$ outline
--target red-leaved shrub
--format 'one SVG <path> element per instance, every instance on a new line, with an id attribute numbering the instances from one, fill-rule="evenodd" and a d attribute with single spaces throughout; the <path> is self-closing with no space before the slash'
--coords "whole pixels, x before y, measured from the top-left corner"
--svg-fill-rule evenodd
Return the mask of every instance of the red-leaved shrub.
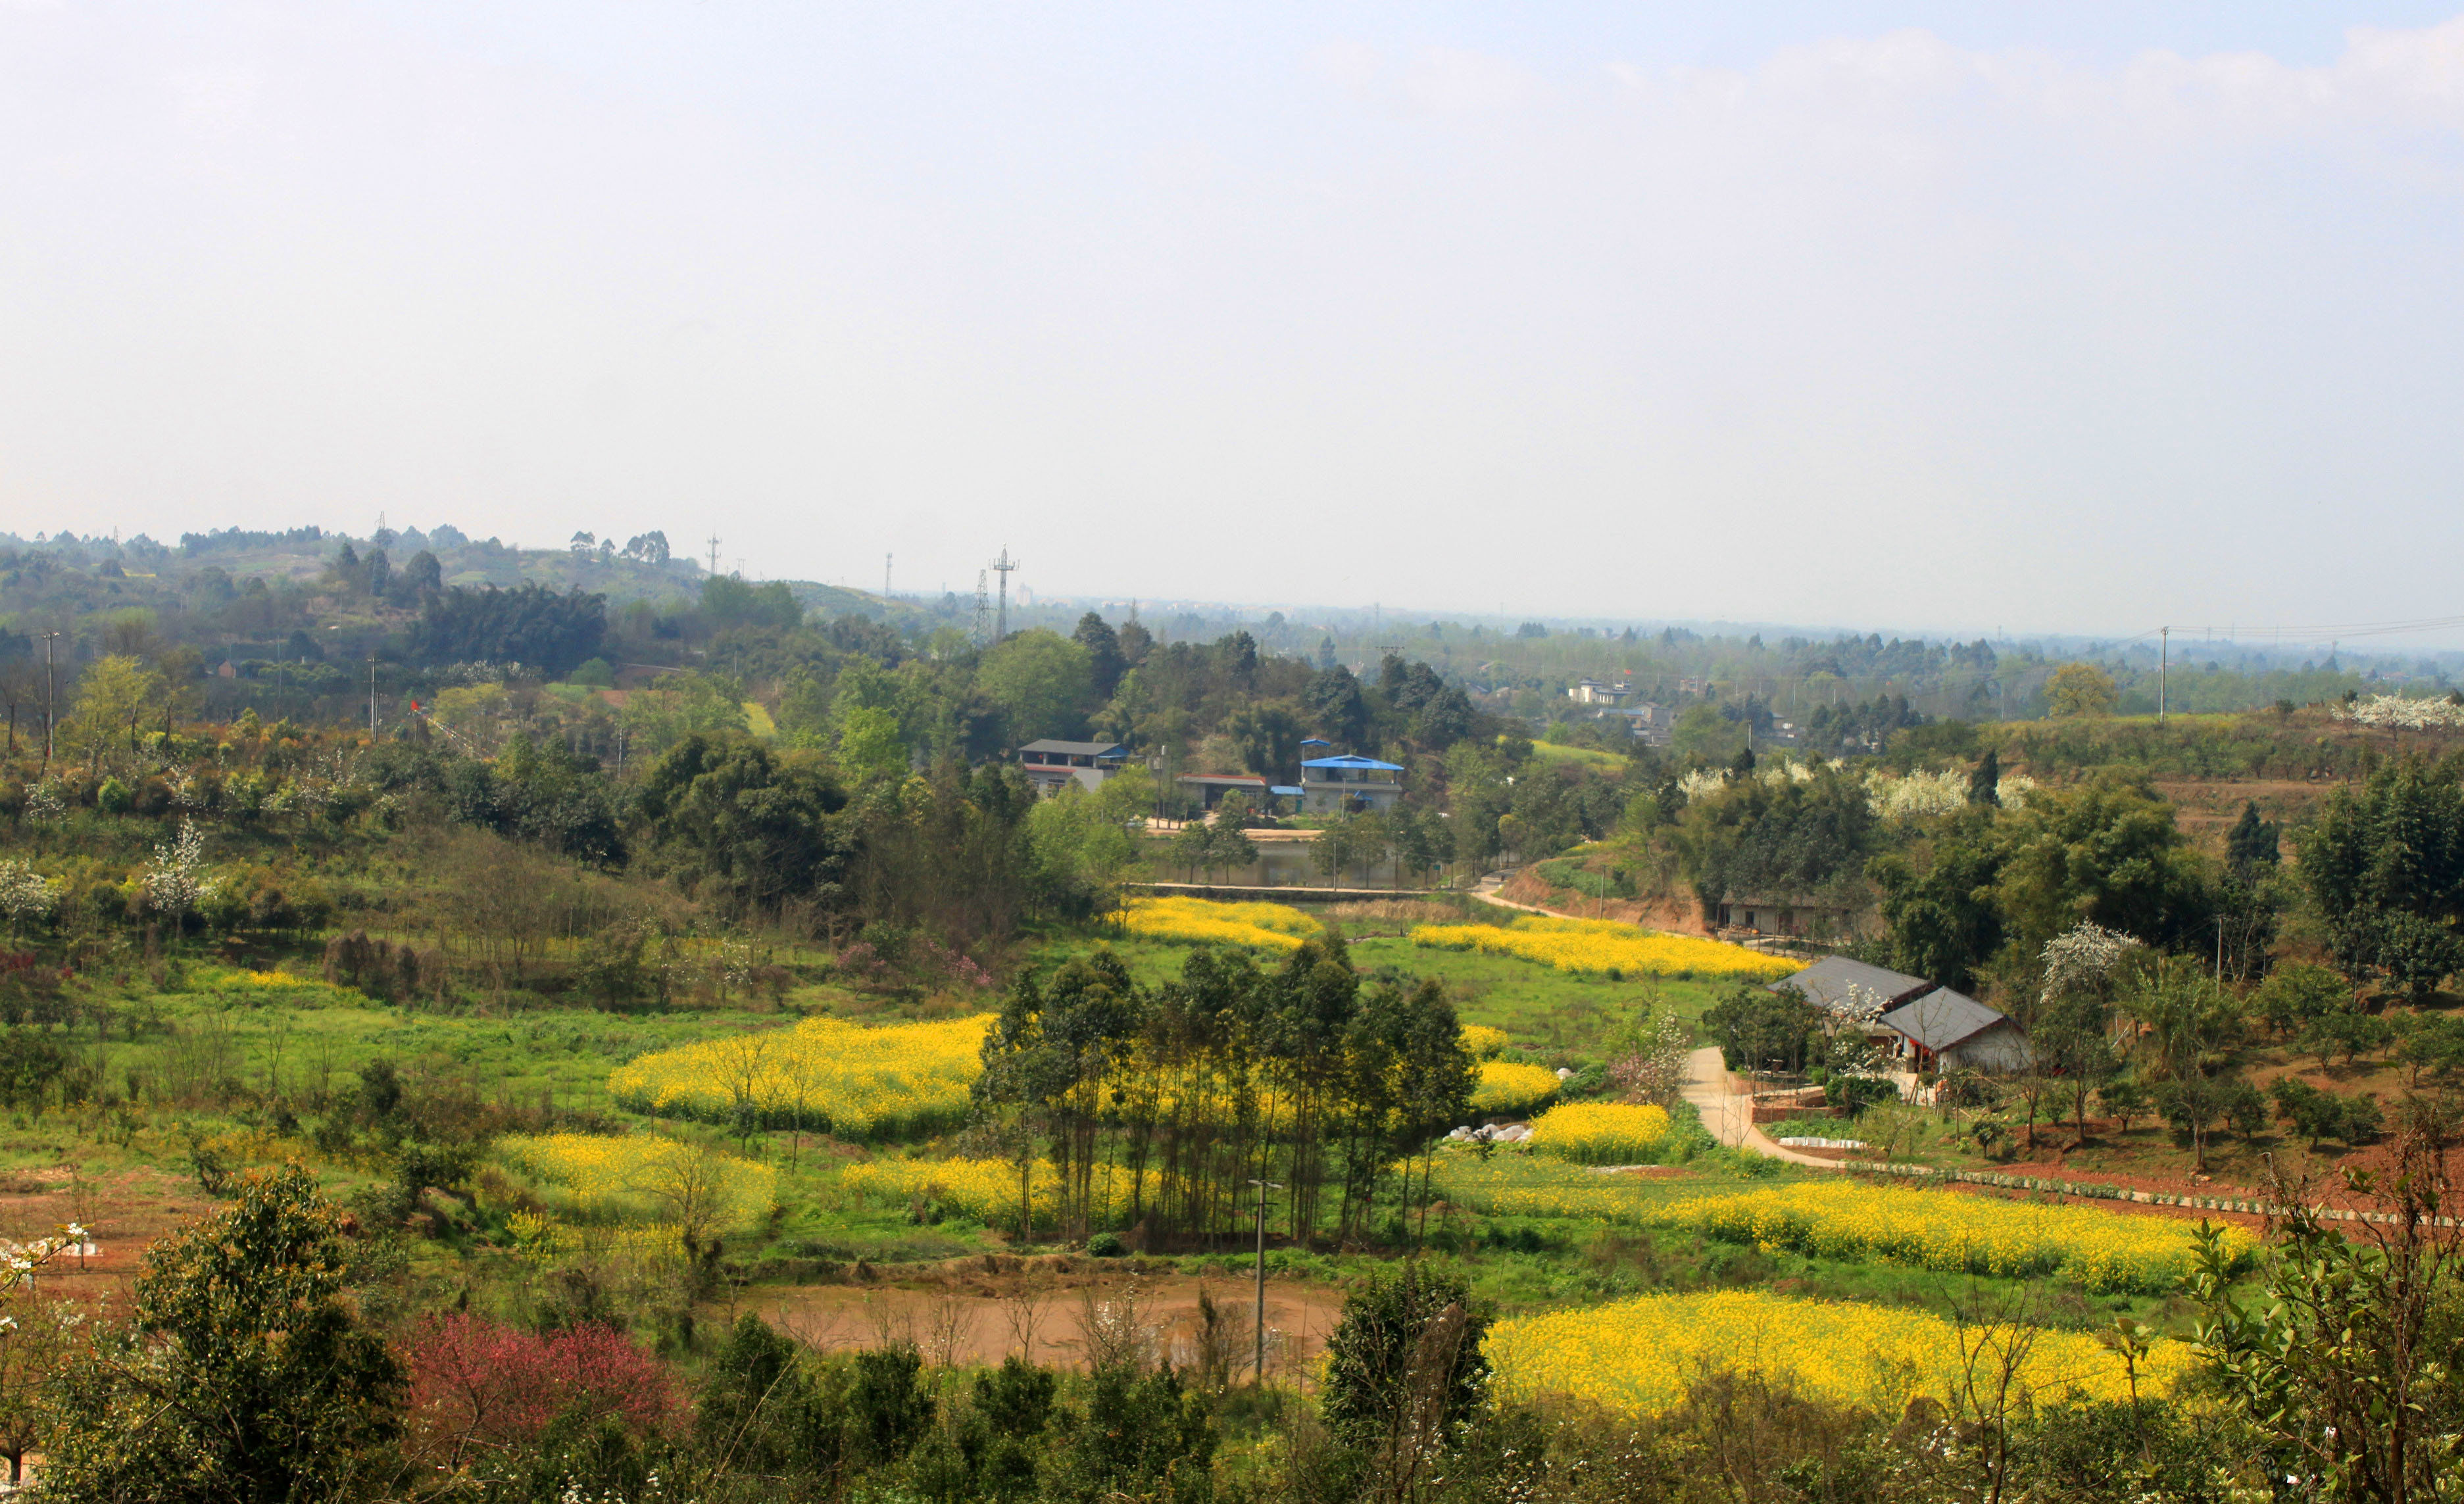
<path id="1" fill-rule="evenodd" d="M 613 1327 L 586 1324 L 543 1337 L 469 1315 L 450 1315 L 428 1322 L 410 1349 L 414 1411 L 422 1427 L 459 1456 L 469 1446 L 522 1446 L 534 1441 L 551 1421 L 569 1410 L 618 1417 L 638 1432 L 662 1429 L 677 1408 L 668 1373 L 656 1359 Z"/>

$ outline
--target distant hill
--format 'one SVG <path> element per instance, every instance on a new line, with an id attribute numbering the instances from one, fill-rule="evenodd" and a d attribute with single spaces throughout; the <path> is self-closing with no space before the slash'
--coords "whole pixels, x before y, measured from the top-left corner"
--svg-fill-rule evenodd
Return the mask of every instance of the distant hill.
<path id="1" fill-rule="evenodd" d="M 694 601 L 707 572 L 695 559 L 671 552 L 662 532 L 619 542 L 613 538 L 558 549 L 519 548 L 442 524 L 432 529 L 387 530 L 362 537 L 311 526 L 280 531 L 228 529 L 187 534 L 167 546 L 143 534 L 124 540 L 62 533 L 30 538 L 0 533 L 0 547 L 51 560 L 72 569 L 97 571 L 117 564 L 121 578 L 176 584 L 185 577 L 212 568 L 235 583 L 256 578 L 311 584 L 324 575 L 346 543 L 360 558 L 381 549 L 398 573 L 423 551 L 435 556 L 443 585 L 515 587 L 530 582 L 560 591 L 577 588 L 606 596 L 611 610 L 638 600 L 662 608 L 683 607 Z M 782 580 L 807 609 L 825 615 L 903 616 L 913 606 L 818 581 Z"/>

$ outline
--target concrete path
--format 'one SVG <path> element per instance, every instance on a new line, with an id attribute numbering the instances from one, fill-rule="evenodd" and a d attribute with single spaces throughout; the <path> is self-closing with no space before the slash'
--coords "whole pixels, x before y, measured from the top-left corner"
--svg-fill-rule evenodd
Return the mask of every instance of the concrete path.
<path id="1" fill-rule="evenodd" d="M 1766 1157 L 1813 1167 L 1839 1169 L 1839 1163 L 1784 1148 L 1752 1123 L 1751 1098 L 1738 1093 L 1718 1047 L 1705 1047 L 1689 1052 L 1687 1076 L 1680 1095 L 1697 1109 L 1706 1129 L 1724 1145 L 1746 1148 Z M 1578 917 L 1507 900 L 1498 893 L 1509 874 L 1495 871 L 1483 877 L 1470 895 L 1499 907 L 1569 918 Z"/>
<path id="2" fill-rule="evenodd" d="M 1751 1097 L 1738 1093 L 1718 1047 L 1705 1047 L 1688 1053 L 1686 1079 L 1681 1088 L 1682 1098 L 1696 1108 L 1707 1131 L 1722 1144 L 1749 1149 L 1763 1156 L 1807 1166 L 1838 1169 L 1838 1163 L 1797 1152 L 1778 1144 L 1752 1123 Z"/>

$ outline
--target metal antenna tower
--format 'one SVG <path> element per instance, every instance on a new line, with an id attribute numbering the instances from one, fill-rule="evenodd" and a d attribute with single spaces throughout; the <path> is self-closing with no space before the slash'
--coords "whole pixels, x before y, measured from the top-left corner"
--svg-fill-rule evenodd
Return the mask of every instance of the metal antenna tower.
<path id="1" fill-rule="evenodd" d="M 714 534 L 706 540 L 709 548 L 709 574 L 715 578 L 717 573 L 718 552 L 721 539 Z"/>
<path id="2" fill-rule="evenodd" d="M 988 590 L 987 572 L 979 571 L 976 593 L 973 623 L 971 634 L 973 644 L 979 650 L 988 645 L 988 636 L 991 629 L 991 607 Z"/>
<path id="3" fill-rule="evenodd" d="M 1021 567 L 1020 562 L 1010 556 L 1005 547 L 989 568 L 1000 575 L 998 617 L 994 641 L 997 643 L 1006 639 L 1006 593 L 1007 576 Z"/>

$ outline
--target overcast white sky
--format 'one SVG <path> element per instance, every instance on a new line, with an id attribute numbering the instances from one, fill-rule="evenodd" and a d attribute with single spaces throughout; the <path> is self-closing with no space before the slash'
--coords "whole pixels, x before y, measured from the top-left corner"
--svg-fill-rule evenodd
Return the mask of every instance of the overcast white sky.
<path id="1" fill-rule="evenodd" d="M 723 565 L 874 586 L 894 549 L 901 588 L 966 588 L 1003 543 L 1040 592 L 2083 632 L 2453 616 L 2464 522 L 2464 19 L 2445 5 L 1815 4 L 1545 5 L 951 6 L 593 0 L 586 4 L 0 1 L 0 526 L 23 532 L 443 522 L 538 545 L 590 532 L 723 535 Z"/>

